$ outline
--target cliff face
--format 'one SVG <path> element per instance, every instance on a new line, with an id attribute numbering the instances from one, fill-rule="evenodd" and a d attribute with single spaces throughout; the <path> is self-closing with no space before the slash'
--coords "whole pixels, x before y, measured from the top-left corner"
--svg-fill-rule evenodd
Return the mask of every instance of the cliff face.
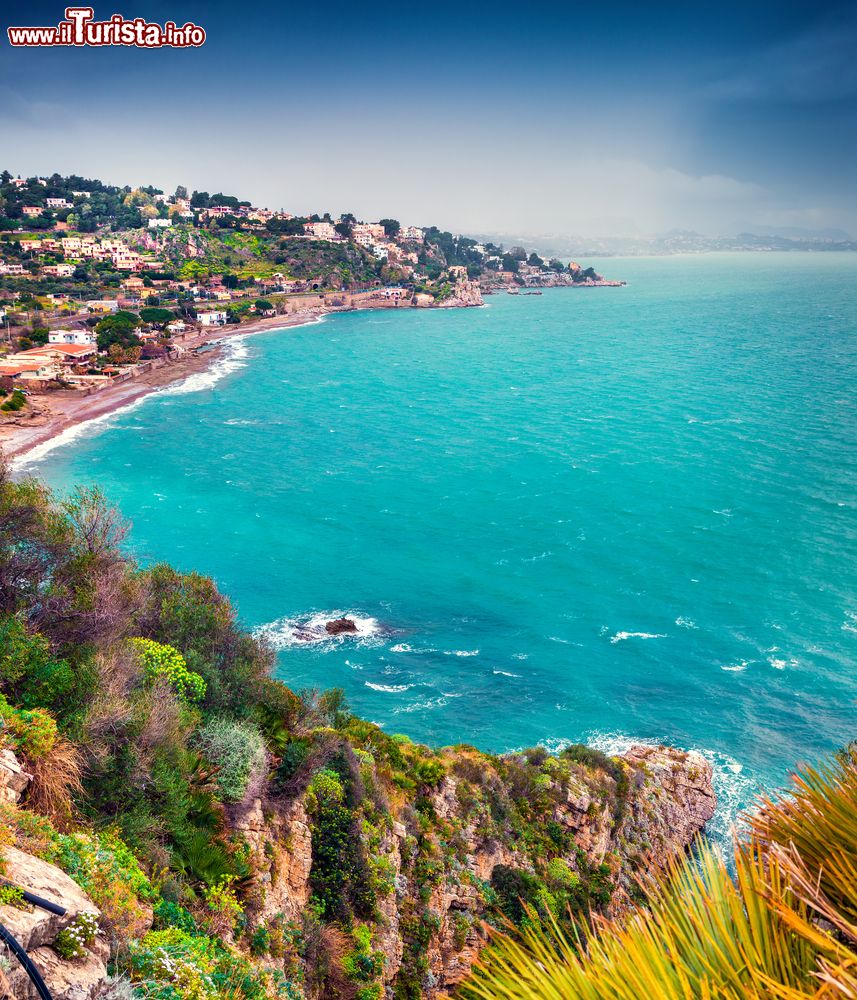
<path id="1" fill-rule="evenodd" d="M 481 288 L 479 282 L 470 279 L 465 276 L 459 276 L 454 284 L 452 297 L 442 302 L 440 307 L 465 307 L 480 306 L 484 304 Z"/>
<path id="2" fill-rule="evenodd" d="M 77 927 L 82 914 L 90 915 L 99 923 L 102 914 L 74 881 L 56 866 L 6 844 L 2 848 L 2 878 L 11 884 L 64 908 L 67 912 L 61 916 L 20 901 L 0 903 L 0 921 L 27 952 L 43 978 L 54 1000 L 91 1000 L 103 991 L 107 978 L 106 963 L 110 953 L 107 938 L 101 929 L 90 936 L 84 924 L 78 954 L 72 956 L 64 948 L 63 934 L 69 936 L 69 929 Z M 0 750 L 0 794 L 5 801 L 17 804 L 30 779 L 11 750 Z M 9 969 L 0 971 L 0 996 L 23 1000 L 36 1000 L 38 995 L 30 979 L 17 959 L 10 958 Z"/>
<path id="3" fill-rule="evenodd" d="M 714 812 L 711 766 L 698 755 L 665 748 L 636 747 L 604 768 L 600 759 L 557 764 L 557 758 L 536 756 L 534 765 L 521 758 L 510 770 L 475 752 L 452 751 L 443 757 L 447 773 L 433 786 L 385 803 L 390 811 L 378 816 L 377 802 L 367 809 L 367 796 L 376 796 L 385 781 L 377 762 L 360 762 L 361 801 L 353 827 L 376 900 L 375 913 L 362 915 L 371 934 L 371 953 L 379 956 L 377 982 L 394 998 L 439 997 L 466 977 L 487 938 L 481 921 L 511 915 L 519 895 L 528 895 L 534 908 L 572 906 L 582 914 L 591 907 L 606 913 L 618 912 L 630 903 L 634 873 L 686 849 Z M 250 846 L 255 877 L 247 908 L 252 929 L 264 931 L 274 926 L 306 926 L 308 908 L 322 878 L 320 860 L 324 850 L 318 792 L 311 786 L 292 796 L 271 790 L 238 808 L 232 820 Z M 314 969 L 303 969 L 308 996 L 352 996 L 346 985 L 320 981 L 313 991 Z"/>

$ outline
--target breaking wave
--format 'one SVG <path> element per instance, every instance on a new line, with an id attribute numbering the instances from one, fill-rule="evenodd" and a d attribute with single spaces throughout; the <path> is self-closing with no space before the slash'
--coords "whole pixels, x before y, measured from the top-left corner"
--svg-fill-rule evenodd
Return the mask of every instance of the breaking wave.
<path id="1" fill-rule="evenodd" d="M 259 626 L 252 631 L 254 635 L 270 643 L 277 650 L 317 644 L 337 644 L 347 641 L 365 643 L 378 639 L 387 631 L 374 617 L 362 615 L 349 611 L 335 610 L 335 611 L 315 613 L 309 616 L 300 616 L 289 618 L 283 618 Z M 326 623 L 339 618 L 346 618 L 354 622 L 357 631 L 333 635 L 326 631 Z"/>

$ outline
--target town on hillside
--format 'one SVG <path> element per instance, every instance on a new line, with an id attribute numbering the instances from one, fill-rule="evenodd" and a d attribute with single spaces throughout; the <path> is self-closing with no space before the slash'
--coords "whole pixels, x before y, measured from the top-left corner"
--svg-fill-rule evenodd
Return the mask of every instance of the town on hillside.
<path id="1" fill-rule="evenodd" d="M 432 228 L 404 225 L 392 218 L 367 223 L 350 214 L 297 216 L 254 206 L 233 196 L 177 188 L 172 195 L 152 187 L 118 187 L 77 176 L 17 177 L 3 170 L 0 183 L 0 411 L 21 410 L 30 392 L 75 389 L 88 393 L 199 348 L 214 331 L 281 317 L 358 308 L 447 307 L 481 305 L 483 295 L 501 290 L 536 293 L 541 287 L 616 285 L 587 267 L 546 258 L 517 246 L 510 249 Z"/>

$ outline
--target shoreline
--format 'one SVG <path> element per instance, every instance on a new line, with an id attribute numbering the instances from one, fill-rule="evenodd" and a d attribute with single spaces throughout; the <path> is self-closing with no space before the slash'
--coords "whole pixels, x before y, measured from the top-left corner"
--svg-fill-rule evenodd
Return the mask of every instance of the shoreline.
<path id="1" fill-rule="evenodd" d="M 0 423 L 0 453 L 3 459 L 12 466 L 25 461 L 30 453 L 41 446 L 60 441 L 64 434 L 91 422 L 104 419 L 158 392 L 208 370 L 214 361 L 220 358 L 227 343 L 234 338 L 306 325 L 317 321 L 334 310 L 318 308 L 303 313 L 264 318 L 245 325 L 208 331 L 181 343 L 188 353 L 180 358 L 163 364 L 120 383 L 109 385 L 89 396 L 83 396 L 75 390 L 64 390 L 37 396 L 42 410 L 38 416 L 16 423 Z M 217 345 L 202 353 L 197 353 L 198 348 L 211 343 Z"/>

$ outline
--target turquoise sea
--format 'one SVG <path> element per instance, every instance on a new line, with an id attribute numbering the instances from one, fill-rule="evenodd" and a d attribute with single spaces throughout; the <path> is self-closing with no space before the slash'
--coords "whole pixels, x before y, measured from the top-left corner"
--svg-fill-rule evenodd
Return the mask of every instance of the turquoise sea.
<path id="1" fill-rule="evenodd" d="M 279 675 L 294 687 L 343 686 L 354 709 L 388 728 L 434 744 L 469 742 L 489 750 L 586 740 L 616 748 L 629 739 L 661 740 L 702 750 L 717 764 L 721 833 L 760 785 L 775 786 L 798 760 L 812 760 L 857 736 L 857 254 L 738 254 L 595 262 L 606 275 L 629 281 L 620 289 L 559 289 L 537 296 L 492 296 L 484 310 L 363 312 L 233 341 L 215 368 L 87 428 L 23 467 L 63 490 L 73 483 L 98 483 L 134 523 L 129 544 L 142 561 L 165 560 L 214 575 L 248 625 L 260 629 L 279 647 Z M 296 636 L 343 612 L 360 618 L 361 638 L 306 642 Z"/>

